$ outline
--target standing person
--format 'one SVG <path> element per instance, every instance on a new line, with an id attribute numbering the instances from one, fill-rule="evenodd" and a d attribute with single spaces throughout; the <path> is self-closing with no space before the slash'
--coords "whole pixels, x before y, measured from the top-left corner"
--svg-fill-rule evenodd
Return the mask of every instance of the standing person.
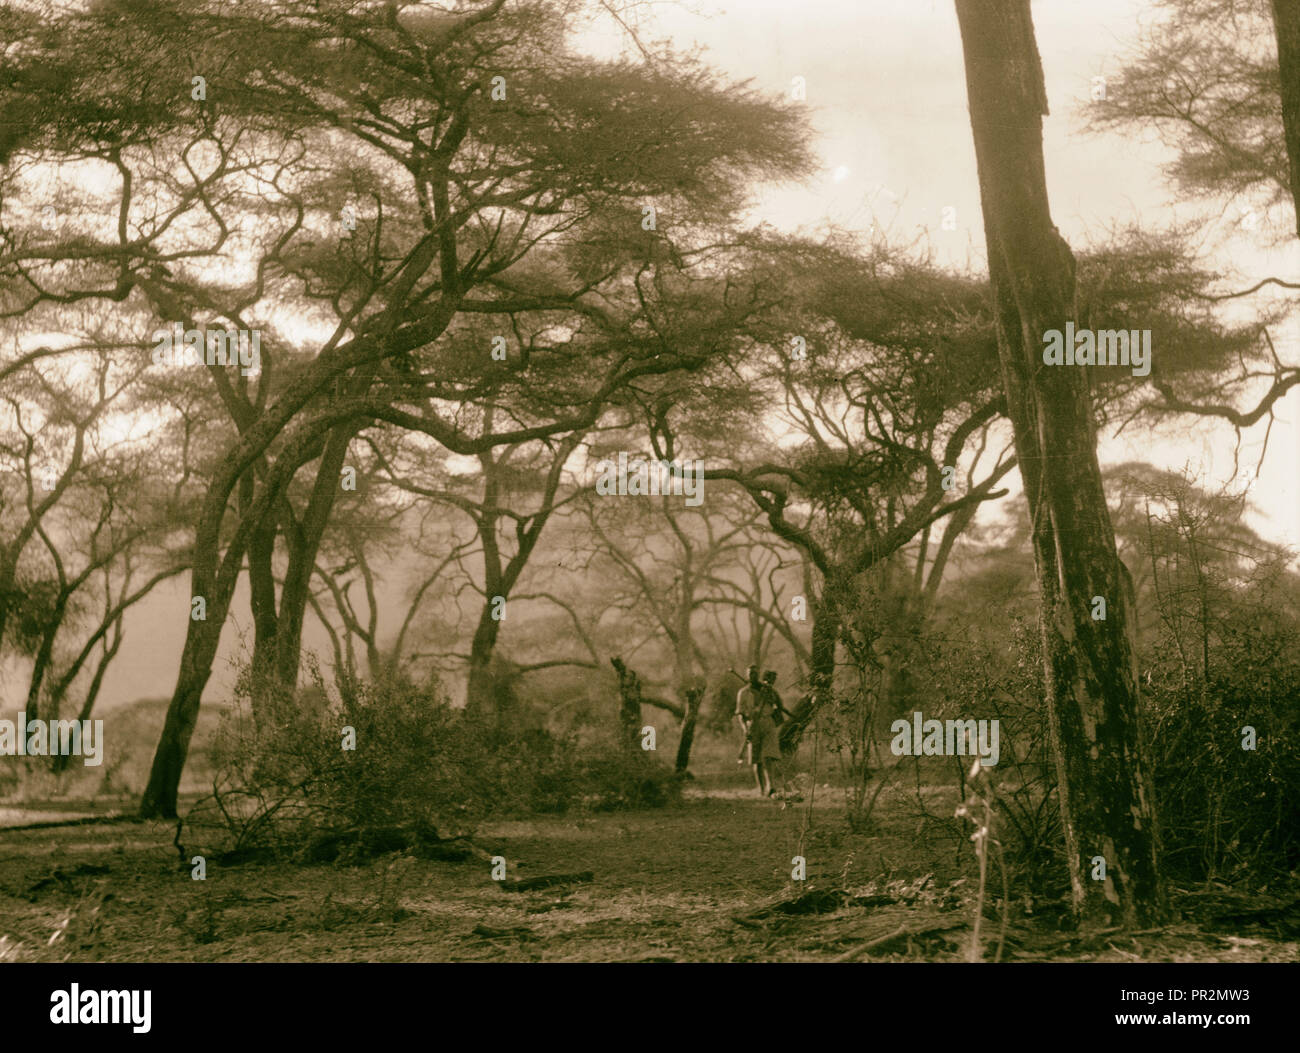
<path id="1" fill-rule="evenodd" d="M 777 674 L 773 669 L 763 673 L 761 692 L 764 702 L 769 706 L 773 722 L 777 730 L 775 737 L 779 755 L 781 750 L 780 727 L 792 714 L 786 709 L 780 696 L 775 687 Z M 774 762 L 781 780 L 783 789 L 783 796 L 796 800 L 802 800 L 801 795 L 791 794 L 789 780 L 784 767 L 783 756 L 778 756 Z"/>
<path id="2" fill-rule="evenodd" d="M 756 679 L 757 667 L 752 665 L 747 670 L 746 678 L 742 678 L 742 687 L 737 695 L 734 717 L 742 732 L 741 744 L 737 757 L 737 764 L 749 763 L 749 726 L 750 716 L 756 708 L 756 698 L 758 685 Z"/>
<path id="3" fill-rule="evenodd" d="M 771 796 L 774 792 L 770 771 L 771 764 L 780 764 L 781 757 L 779 739 L 770 704 L 765 697 L 756 666 L 749 666 L 747 683 L 738 691 L 735 716 L 744 734 L 744 744 L 738 761 L 753 764 L 758 792 L 762 796 Z"/>

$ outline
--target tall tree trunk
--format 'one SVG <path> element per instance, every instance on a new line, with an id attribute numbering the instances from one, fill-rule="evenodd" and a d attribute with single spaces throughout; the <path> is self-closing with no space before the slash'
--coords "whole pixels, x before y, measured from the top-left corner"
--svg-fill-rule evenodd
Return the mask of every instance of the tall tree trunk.
<path id="1" fill-rule="evenodd" d="M 1300 234 L 1300 0 L 1272 0 L 1278 55 L 1284 136 L 1289 163 L 1289 179 L 1292 197 L 1295 208 L 1297 233 Z"/>
<path id="2" fill-rule="evenodd" d="M 1075 259 L 1052 222 L 1046 188 L 1041 119 L 1048 107 L 1028 0 L 957 0 L 992 282 L 997 307 L 999 359 L 1032 518 L 1035 559 L 1041 593 L 1046 695 L 1075 915 L 1083 925 L 1143 925 L 1163 915 L 1163 891 L 1158 872 L 1154 802 L 1142 747 L 1136 662 L 1130 627 L 1133 616 L 1102 486 L 1087 373 L 1079 367 L 1043 366 L 1040 356 L 1044 332 L 1063 329 L 1074 311 Z M 1091 617 L 1096 595 L 1106 599 L 1105 620 Z"/>
<path id="3" fill-rule="evenodd" d="M 249 567 L 255 634 L 252 683 L 255 720 L 259 709 L 265 709 L 268 701 L 293 699 L 301 663 L 302 635 L 316 560 L 340 490 L 341 472 L 352 439 L 360 428 L 355 421 L 336 426 L 329 434 L 317 468 L 312 492 L 299 522 L 287 500 L 279 503 L 276 513 L 269 514 L 250 542 Z M 277 603 L 272 569 L 276 537 L 283 530 L 288 555 L 284 579 Z M 359 396 L 367 392 L 375 371 L 371 367 L 349 381 L 349 392 Z"/>
<path id="4" fill-rule="evenodd" d="M 210 677 L 224 619 L 224 610 L 220 620 L 191 622 L 181 660 L 177 681 L 151 768 L 150 777 L 141 801 L 141 815 L 145 818 L 176 818 L 179 786 L 191 738 L 197 722 L 203 690 Z"/>
<path id="5" fill-rule="evenodd" d="M 342 469 L 352 439 L 358 431 L 357 425 L 353 423 L 337 427 L 331 432 L 322 455 L 310 499 L 289 549 L 289 559 L 281 592 L 276 640 L 275 673 L 277 684 L 291 693 L 296 687 L 301 658 L 303 630 L 311 580 L 324 535 L 340 491 Z M 368 378 L 362 378 L 354 386 L 368 385 Z"/>
<path id="6" fill-rule="evenodd" d="M 279 529 L 280 509 L 273 509 L 266 514 L 254 530 L 250 539 L 248 557 L 248 574 L 250 589 L 250 605 L 254 634 L 249 685 L 253 717 L 256 727 L 267 727 L 271 720 L 270 712 L 275 674 L 275 658 L 279 622 L 274 574 L 274 550 Z"/>

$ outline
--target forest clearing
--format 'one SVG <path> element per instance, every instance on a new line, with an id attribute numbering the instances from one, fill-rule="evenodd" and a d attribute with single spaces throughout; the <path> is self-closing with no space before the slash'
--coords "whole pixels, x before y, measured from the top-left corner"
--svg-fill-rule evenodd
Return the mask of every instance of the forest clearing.
<path id="1" fill-rule="evenodd" d="M 475 835 L 475 843 L 510 860 L 508 881 L 493 882 L 488 864 L 473 856 L 454 863 L 397 850 L 345 867 L 250 861 L 224 866 L 202 883 L 175 880 L 192 868 L 176 857 L 171 826 L 133 820 L 7 832 L 4 827 L 27 821 L 56 822 L 78 802 L 53 802 L 51 811 L 0 814 L 0 848 L 9 860 L 0 891 L 10 933 L 34 949 L 33 956 L 82 961 L 715 961 L 969 960 L 978 872 L 969 840 L 952 813 L 960 797 L 953 783 L 916 787 L 902 772 L 880 796 L 870 833 L 855 833 L 845 820 L 842 791 L 799 774 L 806 800 L 783 805 L 757 798 L 743 773 L 725 770 L 727 742 L 703 751 L 717 768 L 690 784 L 680 805 L 650 810 L 539 817 L 490 824 Z M 1011 901 L 1003 934 L 1001 895 L 989 894 L 982 938 L 992 961 L 1000 939 L 1007 961 L 1295 961 L 1300 954 L 1300 896 L 1294 891 L 1246 898 L 1223 884 L 1175 892 L 1178 921 L 1150 932 L 1079 934 L 1064 923 L 1065 903 Z M 791 881 L 791 861 L 800 854 L 808 859 L 806 882 Z M 514 881 L 548 878 L 556 884 L 515 891 Z M 40 944 L 67 922 L 66 935 L 54 950 Z M 97 802 L 101 815 L 130 800 Z"/>

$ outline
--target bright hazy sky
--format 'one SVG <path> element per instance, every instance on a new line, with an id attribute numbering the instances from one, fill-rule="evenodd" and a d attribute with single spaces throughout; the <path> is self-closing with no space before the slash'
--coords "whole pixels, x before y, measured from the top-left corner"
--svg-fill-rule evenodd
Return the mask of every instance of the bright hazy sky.
<path id="1" fill-rule="evenodd" d="M 984 269 L 985 251 L 958 25 L 952 0 L 697 0 L 691 8 L 665 3 L 643 30 L 670 39 L 680 48 L 702 45 L 712 64 L 738 79 L 753 78 L 758 87 L 786 93 L 794 76 L 804 76 L 825 171 L 815 183 L 766 193 L 757 213 L 779 227 L 813 229 L 828 221 L 865 234 L 877 223 L 897 245 L 927 237 L 937 263 Z M 1043 127 L 1052 216 L 1076 251 L 1113 230 L 1135 224 L 1154 229 L 1204 213 L 1206 204 L 1181 200 L 1164 178 L 1160 163 L 1170 155 L 1156 141 L 1084 134 L 1083 119 L 1095 77 L 1117 74 L 1144 27 L 1160 17 L 1151 0 L 1034 0 L 1033 11 L 1051 112 Z M 1260 510 L 1257 527 L 1268 536 L 1300 546 L 1300 492 L 1294 472 L 1300 447 L 1300 395 L 1293 394 L 1280 405 L 1253 500 Z M 1233 431 L 1223 424 L 1182 420 L 1168 428 L 1165 440 L 1103 440 L 1103 463 L 1142 459 L 1201 472 L 1208 486 L 1233 472 Z M 1262 222 L 1253 234 L 1241 227 L 1241 210 L 1252 202 L 1237 202 L 1210 235 L 1211 265 L 1241 275 L 1241 289 L 1268 275 L 1300 277 L 1300 243 L 1293 237 L 1270 249 L 1274 236 Z M 1242 448 L 1242 485 L 1253 477 L 1265 429 L 1263 422 L 1248 434 Z M 1285 360 L 1300 358 L 1294 322 L 1271 334 Z M 943 231 L 938 220 L 945 205 L 956 208 L 957 231 Z M 1285 228 L 1288 214 L 1266 220 Z"/>

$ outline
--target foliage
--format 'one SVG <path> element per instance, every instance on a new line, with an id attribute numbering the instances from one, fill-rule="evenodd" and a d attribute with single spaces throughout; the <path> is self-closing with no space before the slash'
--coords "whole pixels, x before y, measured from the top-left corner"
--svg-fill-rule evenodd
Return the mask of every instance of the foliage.
<path id="1" fill-rule="evenodd" d="M 1292 872 L 1300 862 L 1300 710 L 1300 595 L 1293 577 L 1274 570 L 1228 594 L 1215 614 L 1215 637 L 1208 670 L 1180 666 L 1171 633 L 1166 628 L 1153 646 L 1147 667 L 1148 713 L 1165 864 L 1170 873 L 1184 878 L 1268 881 L 1270 875 Z M 1253 728 L 1258 743 L 1250 750 L 1246 729 Z"/>
<path id="2" fill-rule="evenodd" d="M 196 804 L 185 821 L 191 828 L 220 827 L 233 839 L 232 850 L 254 852 L 278 846 L 296 848 L 312 859 L 357 858 L 405 847 L 441 857 L 443 844 L 467 838 L 488 817 L 564 812 L 575 806 L 599 810 L 660 806 L 678 801 L 681 789 L 669 768 L 640 756 L 624 756 L 607 747 L 578 747 L 576 738 L 468 715 L 448 704 L 436 681 L 418 684 L 397 674 L 369 682 L 341 679 L 331 697 L 317 675 L 316 689 L 280 697 L 255 724 L 244 705 L 228 714 L 211 750 L 215 770 L 212 793 Z M 343 748 L 355 733 L 355 749 Z"/>
<path id="3" fill-rule="evenodd" d="M 998 720 L 1000 757 L 996 767 L 997 781 L 987 780 L 985 793 L 995 809 L 999 843 L 1014 888 L 1031 896 L 1052 895 L 1063 891 L 1065 874 L 1055 768 L 1052 761 L 1042 698 L 1041 640 L 1037 622 L 1013 617 L 1009 632 L 971 631 L 960 638 L 952 635 L 932 641 L 926 652 L 942 655 L 929 672 L 937 697 L 937 707 L 926 717 Z M 970 767 L 969 757 L 951 759 L 964 796 Z"/>

